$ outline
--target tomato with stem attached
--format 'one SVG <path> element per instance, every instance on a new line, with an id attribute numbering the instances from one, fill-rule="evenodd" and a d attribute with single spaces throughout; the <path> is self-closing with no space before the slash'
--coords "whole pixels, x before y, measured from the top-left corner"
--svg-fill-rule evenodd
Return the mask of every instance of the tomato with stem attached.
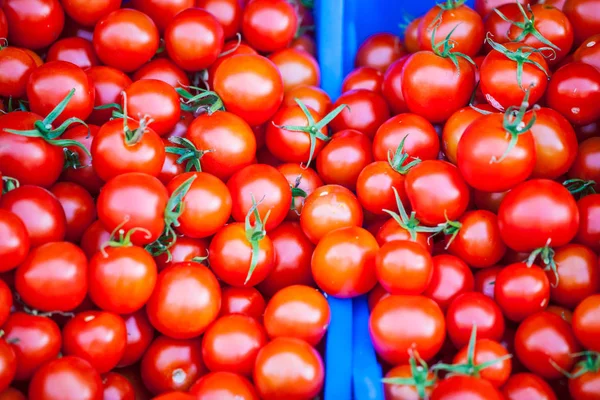
<path id="1" fill-rule="evenodd" d="M 473 107 L 469 106 L 460 109 L 450 116 L 444 125 L 442 133 L 441 142 L 444 153 L 448 161 L 457 166 L 457 155 L 459 143 L 467 128 L 477 120 L 487 115 L 496 111 L 493 107 L 487 104 L 479 104 Z"/>
<path id="2" fill-rule="evenodd" d="M 373 68 L 383 73 L 386 71 L 389 65 L 404 55 L 406 52 L 399 38 L 395 35 L 388 33 L 378 33 L 368 37 L 361 45 L 358 49 L 355 58 L 355 67 L 368 67 Z"/>
<path id="3" fill-rule="evenodd" d="M 433 275 L 434 264 L 431 255 L 426 248 L 418 243 L 411 241 L 394 241 L 385 244 L 378 251 L 375 265 L 375 269 L 379 283 L 388 292 L 392 294 L 404 294 L 417 295 L 423 293 L 429 285 Z"/>
<path id="4" fill-rule="evenodd" d="M 240 400 L 259 400 L 256 390 L 253 385 L 248 379 L 238 374 L 227 372 L 210 372 L 202 377 L 191 386 L 189 393 L 201 399 L 208 398 L 234 398 Z"/>
<path id="5" fill-rule="evenodd" d="M 313 110 L 320 115 L 326 115 L 330 110 L 332 102 L 328 94 L 319 87 L 313 86 L 301 85 L 293 88 L 286 92 L 284 98 L 282 105 L 287 106 L 293 106 L 297 104 L 296 99 L 300 100 L 304 104 L 309 108 Z"/>
<path id="6" fill-rule="evenodd" d="M 159 135 L 163 136 L 169 133 L 180 119 L 180 101 L 179 96 L 173 87 L 167 83 L 154 79 L 145 79 L 134 82 L 126 88 L 123 94 L 122 99 L 125 108 L 129 114 L 133 116 L 134 120 L 140 121 L 145 118 L 149 118 L 147 127 Z"/>
<path id="7" fill-rule="evenodd" d="M 333 103 L 332 107 L 336 109 L 342 105 L 347 105 L 331 122 L 330 126 L 334 132 L 350 129 L 357 130 L 366 135 L 369 139 L 373 138 L 377 130 L 381 124 L 390 118 L 390 114 L 388 106 L 385 100 L 380 94 L 364 89 L 356 89 L 344 93 Z"/>
<path id="8" fill-rule="evenodd" d="M 451 302 L 460 294 L 475 291 L 475 286 L 473 274 L 467 264 L 459 258 L 448 254 L 441 254 L 432 257 L 433 266 L 433 270 L 430 283 L 422 294 L 432 299 L 439 305 L 442 311 L 446 311 Z"/>
<path id="9" fill-rule="evenodd" d="M 29 78 L 31 74 L 36 67 L 34 60 L 25 51 L 15 47 L 5 47 L 0 50 L 0 95 L 9 98 L 13 98 L 17 99 L 25 97 L 27 84 Z"/>
<path id="10" fill-rule="evenodd" d="M 244 37 L 252 47 L 261 52 L 273 52 L 287 47 L 294 37 L 298 27 L 298 17 L 293 5 L 283 0 L 255 0 L 246 4 L 242 17 L 241 30 Z M 271 22 L 274 20 L 278 21 L 276 25 Z"/>
<path id="11" fill-rule="evenodd" d="M 287 215 L 286 220 L 291 221 L 295 221 L 299 220 L 304 204 L 306 197 L 319 187 L 323 186 L 322 180 L 314 169 L 304 168 L 299 164 L 289 163 L 280 165 L 276 168 L 284 175 L 290 186 L 292 191 L 292 203 Z"/>

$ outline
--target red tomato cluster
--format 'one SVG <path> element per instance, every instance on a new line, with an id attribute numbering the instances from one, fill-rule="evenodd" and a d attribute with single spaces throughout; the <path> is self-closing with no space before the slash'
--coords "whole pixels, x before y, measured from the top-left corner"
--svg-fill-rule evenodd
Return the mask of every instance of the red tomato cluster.
<path id="1" fill-rule="evenodd" d="M 407 25 L 404 41 L 391 34 L 374 34 L 359 47 L 354 70 L 344 79 L 341 97 L 332 99 L 320 88 L 320 68 L 315 58 L 310 8 L 298 0 L 99 0 L 3 0 L 0 11 L 0 101 L 0 399 L 63 400 L 201 399 L 272 400 L 313 399 L 323 393 L 323 340 L 332 316 L 325 296 L 344 298 L 369 295 L 371 339 L 386 373 L 383 383 L 387 400 L 435 399 L 580 400 L 600 399 L 600 194 L 595 194 L 600 177 L 600 0 L 532 1 L 478 0 L 473 10 L 461 0 L 447 0 Z"/>

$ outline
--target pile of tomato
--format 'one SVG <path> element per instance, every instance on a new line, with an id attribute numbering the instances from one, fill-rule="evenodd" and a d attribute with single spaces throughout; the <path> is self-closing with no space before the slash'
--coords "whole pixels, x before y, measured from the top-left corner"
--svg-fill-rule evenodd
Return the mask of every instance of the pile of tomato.
<path id="1" fill-rule="evenodd" d="M 406 24 L 403 42 L 394 33 L 375 33 L 358 48 L 354 70 L 344 79 L 341 96 L 333 100 L 320 87 L 320 67 L 315 58 L 314 25 L 309 2 L 286 0 L 130 0 L 2 0 L 0 7 L 0 100 L 0 400 L 263 399 L 313 399 L 321 397 L 325 378 L 322 355 L 331 313 L 326 297 L 350 298 L 368 294 L 371 340 L 386 374 L 382 383 L 387 400 L 435 399 L 600 400 L 600 165 L 600 0 L 477 0 L 473 10 L 461 0 L 447 0 Z"/>

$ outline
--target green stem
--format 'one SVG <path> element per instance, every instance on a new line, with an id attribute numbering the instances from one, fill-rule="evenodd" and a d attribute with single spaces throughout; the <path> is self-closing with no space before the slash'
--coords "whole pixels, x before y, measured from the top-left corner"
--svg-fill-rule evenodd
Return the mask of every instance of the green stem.
<path id="1" fill-rule="evenodd" d="M 566 180 L 563 182 L 563 186 L 568 189 L 571 194 L 580 198 L 584 197 L 591 194 L 596 194 L 595 187 L 596 182 L 593 180 L 586 180 L 575 178 L 573 179 Z"/>
<path id="2" fill-rule="evenodd" d="M 251 195 L 252 205 L 245 218 L 245 232 L 247 241 L 250 243 L 252 250 L 250 265 L 244 284 L 247 284 L 257 266 L 260 253 L 260 243 L 266 236 L 265 226 L 270 214 L 270 210 L 266 213 L 264 220 L 261 220 L 261 217 L 258 211 L 258 206 L 262 201 L 263 199 L 257 203 L 252 193 Z M 254 224 L 251 223 L 250 219 L 253 214 L 254 218 Z"/>
<path id="3" fill-rule="evenodd" d="M 164 148 L 167 153 L 179 155 L 179 157 L 175 162 L 182 165 L 185 161 L 185 171 L 189 172 L 193 170 L 200 172 L 202 171 L 200 160 L 207 153 L 215 151 L 211 149 L 207 150 L 198 150 L 194 144 L 188 139 L 180 137 L 170 137 L 169 141 L 179 146 L 177 147 L 168 146 Z"/>
<path id="4" fill-rule="evenodd" d="M 2 181 L 1 179 L 2 186 L 0 189 L 3 194 L 18 188 L 20 187 L 20 182 L 16 179 L 12 177 L 6 176 L 2 176 Z"/>
<path id="5" fill-rule="evenodd" d="M 550 247 L 551 239 L 548 239 L 546 246 L 535 249 L 529 256 L 527 260 L 527 266 L 531 267 L 539 256 L 544 266 L 544 270 L 548 271 L 552 271 L 556 281 L 552 284 L 552 287 L 557 287 L 559 282 L 559 276 L 556 263 L 554 259 L 555 255 L 555 251 Z"/>
<path id="6" fill-rule="evenodd" d="M 412 349 L 408 349 L 410 353 L 409 364 L 411 372 L 411 376 L 407 378 L 384 378 L 382 381 L 383 383 L 395 385 L 410 386 L 415 388 L 420 399 L 427 399 L 427 389 L 436 385 L 436 378 L 430 379 L 429 376 L 429 368 L 425 361 Z"/>
<path id="7" fill-rule="evenodd" d="M 409 172 L 410 169 L 422 161 L 418 158 L 413 158 L 412 161 L 405 165 L 403 164 L 409 159 L 409 155 L 403 151 L 406 139 L 410 135 L 406 134 L 401 141 L 395 152 L 392 157 L 391 150 L 388 150 L 388 162 L 392 169 L 400 174 L 405 175 Z"/>
<path id="8" fill-rule="evenodd" d="M 416 213 L 412 210 L 410 217 L 408 215 L 397 191 L 395 187 L 392 187 L 395 197 L 399 214 L 386 209 L 382 210 L 390 215 L 398 224 L 398 225 L 409 233 L 412 241 L 416 241 L 417 237 L 417 233 L 430 233 L 434 234 L 438 233 L 442 230 L 439 226 L 435 227 L 429 227 L 421 226 L 419 221 L 416 217 Z"/>

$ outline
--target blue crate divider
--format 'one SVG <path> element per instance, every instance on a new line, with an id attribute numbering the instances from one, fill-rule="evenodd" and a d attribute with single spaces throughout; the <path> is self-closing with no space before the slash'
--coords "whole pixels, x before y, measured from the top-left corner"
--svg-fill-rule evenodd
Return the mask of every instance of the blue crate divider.
<path id="1" fill-rule="evenodd" d="M 398 25 L 403 21 L 404 15 L 421 16 L 436 2 L 432 0 L 415 0 L 411 1 L 393 0 L 316 0 L 314 10 L 316 26 L 317 53 L 321 68 L 321 87 L 335 100 L 339 95 L 343 77 L 353 69 L 355 53 L 360 45 L 369 35 L 380 32 L 386 32 L 403 35 Z M 366 296 L 361 296 L 354 299 L 344 299 L 328 298 L 332 316 L 331 322 L 326 341 L 325 363 L 326 373 L 324 400 L 383 400 L 382 371 L 375 354 L 368 331 L 368 323 L 369 313 Z M 466 4 L 473 7 L 473 0 L 467 0 Z"/>

